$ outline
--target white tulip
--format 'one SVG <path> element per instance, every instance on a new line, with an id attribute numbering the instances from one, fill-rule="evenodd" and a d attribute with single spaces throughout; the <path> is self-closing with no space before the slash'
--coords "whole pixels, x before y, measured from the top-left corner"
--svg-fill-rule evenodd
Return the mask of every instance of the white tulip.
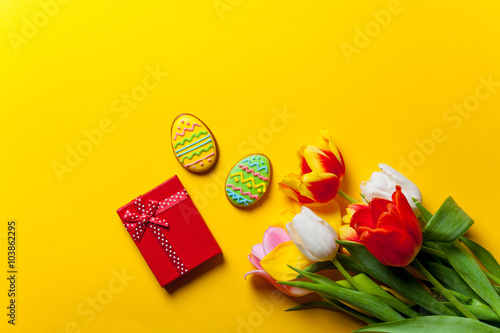
<path id="1" fill-rule="evenodd" d="M 379 164 L 380 172 L 374 172 L 369 180 L 362 182 L 360 186 L 361 190 L 361 194 L 365 197 L 368 202 L 375 198 L 379 198 L 391 200 L 392 196 L 396 189 L 396 185 L 401 186 L 403 193 L 417 216 L 421 214 L 412 199 L 415 198 L 418 202 L 422 202 L 421 192 L 416 185 L 400 173 L 391 167 L 385 164 Z"/>
<path id="2" fill-rule="evenodd" d="M 286 228 L 290 237 L 302 254 L 311 260 L 316 261 L 327 261 L 335 258 L 338 247 L 336 241 L 338 237 L 334 229 L 326 222 L 319 217 L 307 207 L 302 206 L 301 213 L 297 214 L 293 219 L 292 222 L 287 223 Z"/>

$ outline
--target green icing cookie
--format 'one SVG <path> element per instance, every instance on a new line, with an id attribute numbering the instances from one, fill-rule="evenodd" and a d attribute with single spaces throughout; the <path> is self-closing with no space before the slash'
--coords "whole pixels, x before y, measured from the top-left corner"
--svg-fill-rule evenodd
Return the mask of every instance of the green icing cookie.
<path id="1" fill-rule="evenodd" d="M 260 154 L 255 154 L 244 157 L 236 163 L 229 173 L 227 177 L 225 185 L 227 198 L 231 203 L 237 207 L 246 208 L 253 206 L 263 198 L 267 192 L 271 177 L 271 164 L 267 156 Z"/>

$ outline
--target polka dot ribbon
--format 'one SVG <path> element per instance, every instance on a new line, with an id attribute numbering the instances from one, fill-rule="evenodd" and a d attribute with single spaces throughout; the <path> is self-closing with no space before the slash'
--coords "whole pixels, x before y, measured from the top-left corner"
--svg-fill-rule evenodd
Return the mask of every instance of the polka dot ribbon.
<path id="1" fill-rule="evenodd" d="M 170 260 L 176 269 L 178 273 L 182 275 L 188 272 L 187 270 L 166 238 L 162 230 L 164 228 L 169 228 L 168 222 L 164 219 L 158 218 L 157 216 L 169 209 L 189 198 L 185 188 L 160 202 L 149 200 L 147 202 L 143 202 L 140 197 L 134 200 L 134 205 L 136 212 L 127 211 L 123 217 L 123 222 L 128 231 L 130 232 L 134 241 L 141 242 L 142 238 L 147 227 L 151 228 L 153 233 L 160 244 L 168 255 Z"/>

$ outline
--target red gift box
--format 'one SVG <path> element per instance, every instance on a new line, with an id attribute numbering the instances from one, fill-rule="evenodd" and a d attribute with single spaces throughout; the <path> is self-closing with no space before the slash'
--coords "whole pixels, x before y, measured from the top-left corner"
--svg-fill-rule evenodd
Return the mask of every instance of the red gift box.
<path id="1" fill-rule="evenodd" d="M 222 252 L 220 248 L 201 215 L 178 178 L 175 176 L 160 185 L 117 210 L 119 216 L 162 288 L 211 258 Z"/>

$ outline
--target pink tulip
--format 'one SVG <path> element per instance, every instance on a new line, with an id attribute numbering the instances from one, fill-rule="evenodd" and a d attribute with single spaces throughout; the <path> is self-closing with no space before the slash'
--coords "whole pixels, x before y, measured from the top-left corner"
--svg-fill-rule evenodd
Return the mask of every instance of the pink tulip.
<path id="1" fill-rule="evenodd" d="M 291 239 L 285 229 L 277 227 L 270 227 L 264 232 L 263 242 L 257 244 L 252 247 L 252 252 L 248 257 L 249 261 L 258 269 L 249 272 L 245 274 L 245 279 L 247 275 L 254 274 L 264 277 L 267 280 L 275 287 L 282 292 L 290 296 L 300 297 L 312 292 L 305 289 L 278 284 L 274 278 L 262 268 L 261 264 L 260 264 L 263 258 L 279 245 L 286 242 L 291 242 Z"/>

